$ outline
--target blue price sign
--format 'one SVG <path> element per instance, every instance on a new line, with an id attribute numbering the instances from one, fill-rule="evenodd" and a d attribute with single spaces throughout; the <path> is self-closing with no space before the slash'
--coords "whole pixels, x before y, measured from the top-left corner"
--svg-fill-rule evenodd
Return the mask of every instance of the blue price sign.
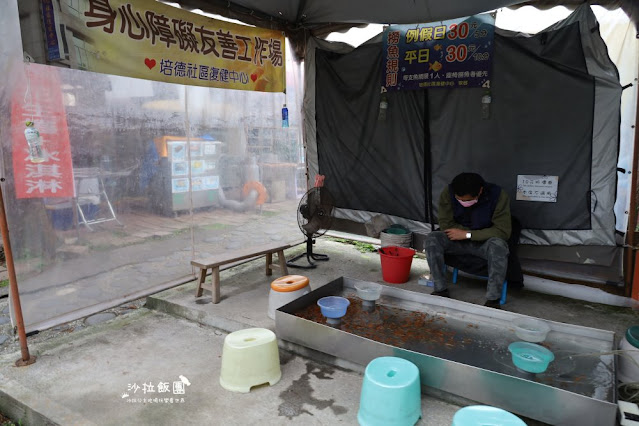
<path id="1" fill-rule="evenodd" d="M 55 11 L 52 0 L 42 0 L 41 4 L 42 10 L 42 15 L 45 32 L 45 36 L 47 49 L 47 54 L 48 60 L 52 61 L 62 59 L 58 37 L 58 30 L 56 22 Z"/>
<path id="2" fill-rule="evenodd" d="M 435 23 L 406 25 L 396 25 L 387 27 L 384 32 L 383 51 L 383 77 L 382 86 L 389 90 L 411 90 L 435 87 L 490 87 L 494 39 L 494 29 L 495 17 L 491 14 L 482 14 Z"/>

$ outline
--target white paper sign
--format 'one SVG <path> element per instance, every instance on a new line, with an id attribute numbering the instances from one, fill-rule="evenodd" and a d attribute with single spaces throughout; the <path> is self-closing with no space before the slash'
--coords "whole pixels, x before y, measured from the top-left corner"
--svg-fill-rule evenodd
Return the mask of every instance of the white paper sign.
<path id="1" fill-rule="evenodd" d="M 534 175 L 517 175 L 517 187 L 516 200 L 544 202 L 557 202 L 558 184 L 558 176 Z"/>

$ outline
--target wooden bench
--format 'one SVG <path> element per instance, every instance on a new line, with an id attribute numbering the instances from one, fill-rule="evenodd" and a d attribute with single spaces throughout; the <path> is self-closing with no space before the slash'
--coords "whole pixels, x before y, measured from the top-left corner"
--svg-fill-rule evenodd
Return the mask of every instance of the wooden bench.
<path id="1" fill-rule="evenodd" d="M 201 297 L 204 289 L 211 291 L 212 295 L 212 302 L 216 304 L 220 302 L 220 266 L 232 263 L 240 264 L 242 260 L 266 256 L 266 275 L 271 276 L 273 269 L 279 268 L 282 276 L 288 275 L 288 271 L 284 254 L 285 249 L 292 247 L 292 244 L 284 244 L 278 243 L 238 250 L 212 256 L 208 258 L 196 259 L 191 261 L 192 266 L 199 268 L 199 279 L 198 286 L 196 290 L 196 298 Z M 205 281 L 208 269 L 212 269 L 212 285 L 206 285 Z M 273 264 L 273 254 L 277 253 L 278 259 L 278 264 Z"/>

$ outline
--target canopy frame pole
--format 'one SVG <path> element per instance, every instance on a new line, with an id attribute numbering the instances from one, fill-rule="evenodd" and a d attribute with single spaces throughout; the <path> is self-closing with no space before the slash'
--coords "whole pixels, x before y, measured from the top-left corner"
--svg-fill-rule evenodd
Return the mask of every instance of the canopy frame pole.
<path id="1" fill-rule="evenodd" d="M 628 224 L 626 234 L 624 278 L 625 278 L 625 297 L 639 296 L 639 282 L 633 282 L 634 270 L 637 266 L 635 262 L 635 253 L 637 250 L 636 232 L 635 231 L 637 224 L 637 173 L 639 166 L 639 130 L 638 126 L 639 122 L 639 89 L 637 93 L 635 122 L 633 126 L 635 131 L 634 134 L 633 154 L 631 178 L 630 200 L 628 214 Z M 637 78 L 634 83 L 637 84 Z"/>
<path id="2" fill-rule="evenodd" d="M 36 361 L 36 357 L 29 354 L 28 346 L 18 288 L 10 240 L 3 194 L 2 187 L 0 183 L 0 227 L 5 255 L 6 263 L 10 284 L 10 298 L 12 303 L 13 311 L 16 322 L 16 326 L 19 338 L 22 357 L 15 362 L 15 365 L 19 367 L 32 364 Z M 5 182 L 5 178 L 0 178 L 0 182 Z"/>

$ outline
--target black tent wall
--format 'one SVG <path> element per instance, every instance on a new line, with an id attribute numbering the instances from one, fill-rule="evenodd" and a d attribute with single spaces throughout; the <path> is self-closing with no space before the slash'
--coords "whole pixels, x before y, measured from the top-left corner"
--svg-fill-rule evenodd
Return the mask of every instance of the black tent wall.
<path id="1" fill-rule="evenodd" d="M 419 91 L 408 92 L 390 96 L 390 108 L 384 121 L 378 121 L 381 60 L 381 46 L 374 44 L 359 48 L 346 55 L 323 51 L 316 52 L 317 71 L 316 90 L 319 95 L 316 104 L 318 153 L 320 173 L 329 177 L 325 184 L 333 194 L 337 207 L 386 213 L 423 222 L 427 220 L 426 213 L 424 123 L 425 94 Z"/>
<path id="2" fill-rule="evenodd" d="M 596 200 L 590 191 L 592 155 L 593 110 L 595 91 L 594 79 L 588 75 L 578 25 L 574 24 L 532 37 L 513 37 L 496 34 L 493 65 L 491 117 L 486 121 L 481 119 L 481 98 L 486 89 L 429 89 L 427 99 L 425 91 L 408 91 L 388 94 L 389 108 L 385 122 L 378 120 L 382 63 L 381 43 L 365 45 L 346 54 L 316 50 L 316 83 L 317 150 L 319 173 L 327 175 L 326 184 L 335 196 L 338 207 L 382 213 L 424 222 L 428 220 L 429 202 L 433 198 L 435 211 L 439 192 L 460 171 L 480 172 L 487 180 L 500 184 L 509 192 L 513 212 L 527 229 L 566 230 L 590 229 L 590 210 L 596 207 Z M 559 175 L 559 191 L 556 204 L 515 200 L 517 175 Z M 426 107 L 429 111 L 428 120 L 424 120 Z M 434 197 L 427 190 L 432 186 Z"/>

